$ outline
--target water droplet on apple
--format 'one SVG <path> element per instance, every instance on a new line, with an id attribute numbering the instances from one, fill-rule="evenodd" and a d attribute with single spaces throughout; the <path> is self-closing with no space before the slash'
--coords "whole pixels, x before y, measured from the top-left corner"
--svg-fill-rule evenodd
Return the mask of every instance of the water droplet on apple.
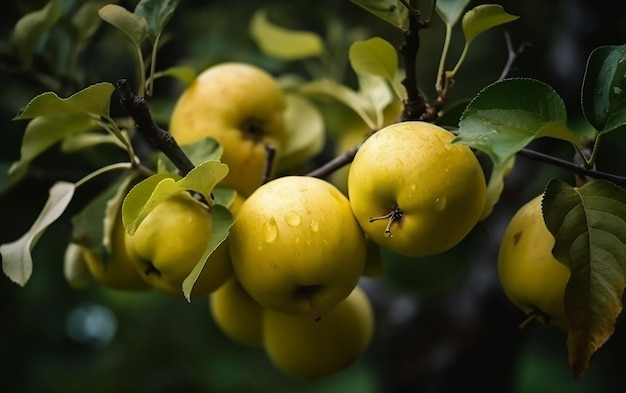
<path id="1" fill-rule="evenodd" d="M 300 225 L 301 221 L 301 217 L 298 213 L 293 211 L 290 211 L 285 214 L 285 219 L 288 225 L 292 226 L 296 226 Z"/>
<path id="2" fill-rule="evenodd" d="M 264 228 L 263 237 L 264 235 L 264 240 L 268 243 L 272 243 L 276 239 L 278 232 L 277 224 L 276 223 L 273 217 L 265 223 Z"/>
<path id="3" fill-rule="evenodd" d="M 310 227 L 312 232 L 319 232 L 319 224 L 315 219 L 311 220 Z"/>
<path id="4" fill-rule="evenodd" d="M 444 197 L 437 197 L 434 202 L 435 206 L 436 209 L 440 211 L 444 209 L 445 209 L 446 203 L 446 198 Z"/>

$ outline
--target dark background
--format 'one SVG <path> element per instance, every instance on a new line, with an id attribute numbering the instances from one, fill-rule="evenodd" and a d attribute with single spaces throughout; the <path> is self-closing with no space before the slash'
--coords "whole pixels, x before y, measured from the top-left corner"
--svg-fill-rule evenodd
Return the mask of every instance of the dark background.
<path id="1" fill-rule="evenodd" d="M 345 372 L 317 382 L 301 382 L 285 376 L 274 369 L 260 349 L 243 347 L 225 338 L 211 320 L 206 301 L 178 301 L 156 293 L 123 293 L 92 284 L 86 289 L 74 290 L 64 281 L 62 263 L 64 248 L 71 230 L 70 216 L 101 190 L 106 181 L 95 182 L 79 192 L 67 213 L 45 233 L 34 250 L 33 277 L 23 289 L 3 276 L 0 285 L 0 389 L 7 392 L 324 392 L 452 392 L 490 389 L 502 393 L 581 392 L 623 392 L 626 388 L 622 351 L 626 344 L 623 326 L 619 326 L 611 340 L 594 355 L 588 373 L 575 380 L 567 364 L 565 334 L 535 323 L 522 330 L 516 328 L 525 316 L 504 297 L 497 280 L 496 264 L 499 239 L 512 213 L 538 193 L 553 176 L 572 181 L 570 173 L 519 156 L 514 172 L 506 179 L 505 190 L 492 215 L 480 225 L 455 249 L 432 258 L 409 260 L 388 256 L 385 277 L 362 282 L 376 308 L 376 338 L 364 357 Z M 582 127 L 580 92 L 587 56 L 597 46 L 626 44 L 626 5 L 618 1 L 506 1 L 500 2 L 508 12 L 522 18 L 477 38 L 457 78 L 449 102 L 470 98 L 498 77 L 507 59 L 504 33 L 508 31 L 514 45 L 528 44 L 508 76 L 532 77 L 548 83 L 564 98 L 572 127 Z M 263 57 L 249 37 L 247 27 L 250 16 L 259 6 L 257 1 L 219 1 L 183 0 L 167 29 L 169 36 L 159 56 L 157 69 L 183 64 L 199 69 L 223 60 L 247 61 L 261 65 L 276 75 L 304 71 L 300 63 L 283 63 Z M 64 156 L 55 147 L 36 160 L 27 179 L 0 194 L 0 244 L 14 240 L 29 228 L 47 197 L 48 187 L 57 179 L 76 180 L 117 152 L 100 149 Z M 17 158 L 25 122 L 10 120 L 32 97 L 49 89 L 16 63 L 10 41 L 12 27 L 22 14 L 42 7 L 46 2 L 31 0 L 4 4 L 0 15 L 1 101 L 0 185 L 6 181 L 5 170 Z M 265 1 L 277 23 L 286 27 L 323 32 L 329 19 L 358 30 L 363 38 L 379 35 L 399 46 L 403 36 L 347 0 L 303 1 Z M 79 60 L 84 74 L 79 83 L 63 73 L 63 68 L 39 58 L 36 69 L 65 79 L 65 95 L 93 83 L 134 77 L 134 59 L 122 35 L 104 23 Z M 425 93 L 432 94 L 433 79 L 442 45 L 443 25 L 438 19 L 423 34 L 417 72 Z M 603 141 L 598 166 L 608 172 L 626 174 L 623 156 L 624 132 L 612 132 Z M 164 120 L 182 87 L 181 83 L 160 81 L 154 103 L 157 114 Z M 574 155 L 570 148 L 556 141 L 538 140 L 530 147 L 568 159 Z M 449 67 L 462 48 L 462 35 L 456 28 Z M 132 10 L 137 2 L 123 1 L 118 3 Z M 62 1 L 68 9 L 83 2 Z M 114 101 L 111 113 L 124 115 Z M 330 147 L 318 160 L 328 158 Z"/>

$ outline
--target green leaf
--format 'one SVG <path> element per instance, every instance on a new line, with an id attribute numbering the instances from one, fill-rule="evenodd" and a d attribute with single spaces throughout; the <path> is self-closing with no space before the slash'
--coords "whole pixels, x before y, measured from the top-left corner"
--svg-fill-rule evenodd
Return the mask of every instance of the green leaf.
<path id="1" fill-rule="evenodd" d="M 357 41 L 352 44 L 349 50 L 349 59 L 354 70 L 360 74 L 369 74 L 381 76 L 390 81 L 393 81 L 398 67 L 398 58 L 396 49 L 390 43 L 384 39 L 379 37 L 374 37 L 366 40 Z"/>
<path id="2" fill-rule="evenodd" d="M 360 74 L 358 75 L 359 85 L 359 94 L 369 102 L 369 107 L 374 114 L 375 128 L 380 129 L 385 123 L 384 110 L 390 105 L 394 98 L 390 90 L 388 85 L 383 78 L 375 75 Z"/>
<path id="3" fill-rule="evenodd" d="M 564 103 L 559 95 L 549 85 L 536 80 L 524 78 L 517 78 L 498 81 L 484 88 L 468 105 L 463 114 L 459 123 L 459 134 L 454 141 L 464 143 L 488 154 L 496 166 L 503 163 L 533 140 L 540 137 L 550 137 L 564 140 L 580 146 L 579 137 L 566 126 L 567 116 Z"/>
<path id="4" fill-rule="evenodd" d="M 12 164 L 8 173 L 13 174 L 19 172 L 24 169 L 38 156 L 52 146 L 73 134 L 90 131 L 97 127 L 96 121 L 86 114 L 72 114 L 68 115 L 64 115 L 37 117 L 28 122 L 22 141 L 20 151 L 20 159 Z"/>
<path id="5" fill-rule="evenodd" d="M 101 5 L 99 2 L 90 1 L 83 4 L 72 17 L 71 22 L 72 26 L 75 28 L 76 40 L 79 42 L 85 43 L 93 36 L 100 26 L 102 21 L 97 12 Z"/>
<path id="6" fill-rule="evenodd" d="M 352 44 L 349 51 L 349 59 L 352 67 L 358 75 L 370 75 L 382 77 L 387 80 L 390 85 L 394 90 L 398 98 L 404 99 L 406 95 L 406 91 L 403 85 L 398 82 L 397 74 L 398 66 L 398 58 L 396 49 L 387 41 L 381 38 L 376 37 L 363 41 L 358 41 Z M 385 106 L 381 104 L 377 106 Z"/>
<path id="7" fill-rule="evenodd" d="M 374 111 L 368 98 L 361 95 L 343 84 L 330 80 L 320 79 L 304 84 L 298 88 L 300 92 L 312 98 L 331 99 L 338 101 L 350 108 L 372 129 L 376 129 L 376 124 Z"/>
<path id="8" fill-rule="evenodd" d="M 111 95 L 116 90 L 113 84 L 106 82 L 101 82 L 90 86 L 78 92 L 67 98 L 61 98 L 53 92 L 42 93 L 31 100 L 17 115 L 14 120 L 28 119 L 41 116 L 77 114 L 90 114 L 108 117 L 110 105 Z"/>
<path id="9" fill-rule="evenodd" d="M 569 326 L 568 341 L 569 361 L 575 376 L 580 376 L 587 370 L 591 356 L 607 341 L 614 331 L 617 318 L 623 309 L 622 298 L 626 284 L 626 192 L 621 188 L 607 181 L 601 180 L 594 180 L 580 187 L 572 187 L 562 181 L 555 179 L 548 184 L 543 199 L 543 214 L 546 225 L 555 238 L 553 253 L 556 259 L 570 267 L 571 275 L 565 291 L 564 304 Z"/>
<path id="10" fill-rule="evenodd" d="M 211 199 L 211 192 L 217 183 L 223 179 L 228 174 L 228 166 L 217 160 L 209 160 L 197 166 L 181 179 L 175 182 L 171 179 L 166 179 L 160 182 L 155 189 L 155 193 L 160 191 L 164 194 L 170 193 L 170 195 L 187 190 L 196 192 L 204 196 L 207 200 Z"/>
<path id="11" fill-rule="evenodd" d="M 114 144 L 122 149 L 126 149 L 126 146 L 122 143 L 118 137 L 110 133 L 94 132 L 89 132 L 85 133 L 72 133 L 64 138 L 61 144 L 61 151 L 66 154 L 80 151 L 88 147 L 92 147 L 101 144 Z M 128 140 L 128 134 L 125 130 L 121 130 L 122 135 Z"/>
<path id="12" fill-rule="evenodd" d="M 181 146 L 181 148 L 185 154 L 196 167 L 207 161 L 220 159 L 224 149 L 217 139 L 212 137 L 209 137 Z M 158 156 L 158 172 L 166 172 L 177 173 L 178 169 L 161 151 Z"/>
<path id="13" fill-rule="evenodd" d="M 499 200 L 504 187 L 504 179 L 513 169 L 515 162 L 515 156 L 512 156 L 503 162 L 493 166 L 487 186 L 486 198 L 484 207 L 479 220 L 485 220 L 492 212 L 494 207 Z"/>
<path id="14" fill-rule="evenodd" d="M 219 187 L 215 187 L 212 191 L 213 198 L 216 205 L 220 205 L 225 207 L 229 207 L 235 199 L 237 193 L 234 189 L 228 188 Z"/>
<path id="15" fill-rule="evenodd" d="M 168 76 L 176 79 L 183 83 L 185 87 L 189 86 L 195 79 L 197 75 L 196 69 L 186 66 L 174 66 L 161 71 L 155 73 L 154 76 L 155 79 Z"/>
<path id="16" fill-rule="evenodd" d="M 145 19 L 147 26 L 147 31 L 148 37 L 152 42 L 156 41 L 173 15 L 179 3 L 179 0 L 140 0 L 136 7 L 135 6 L 134 14 Z"/>
<path id="17" fill-rule="evenodd" d="M 626 45 L 619 46 L 605 46 L 594 49 L 588 59 L 582 89 L 582 108 L 587 121 L 599 132 L 606 133 L 626 124 L 626 60 Z"/>
<path id="18" fill-rule="evenodd" d="M 29 68 L 32 62 L 32 59 L 42 35 L 58 22 L 61 16 L 62 9 L 59 0 L 50 0 L 42 9 L 28 13 L 18 20 L 14 27 L 12 35 L 12 39 L 16 46 L 23 66 Z"/>
<path id="19" fill-rule="evenodd" d="M 320 153 L 324 146 L 325 140 L 324 118 L 318 109 L 308 100 L 302 96 L 297 94 L 285 94 L 286 105 L 286 109 L 284 113 L 285 127 L 286 131 L 285 144 L 281 152 L 278 167 L 281 170 L 288 170 Z"/>
<path id="20" fill-rule="evenodd" d="M 406 28 L 408 17 L 408 9 L 397 0 L 352 0 L 350 1 L 397 28 L 403 30 Z"/>
<path id="21" fill-rule="evenodd" d="M 157 173 L 145 179 L 130 189 L 123 201 L 122 208 L 122 219 L 126 232 L 130 235 L 134 234 L 139 225 L 147 215 L 153 209 L 162 201 L 170 197 L 153 197 L 154 191 L 159 183 L 164 180 L 169 179 L 180 180 L 181 176 L 174 173 Z"/>
<path id="22" fill-rule="evenodd" d="M 316 32 L 290 30 L 273 24 L 268 18 L 265 10 L 261 9 L 253 15 L 250 26 L 250 32 L 251 36 L 264 54 L 282 60 L 296 60 L 319 56 L 323 54 L 325 49 L 323 40 Z"/>
<path id="23" fill-rule="evenodd" d="M 206 200 L 211 200 L 211 192 L 217 183 L 223 179 L 228 173 L 228 166 L 216 160 L 210 160 L 194 168 L 184 177 L 171 173 L 159 173 L 149 177 L 136 185 L 129 191 L 122 206 L 123 224 L 128 234 L 132 235 L 148 214 L 160 203 L 180 192 L 193 191 L 203 195 Z"/>
<path id="24" fill-rule="evenodd" d="M 126 35 L 136 48 L 140 48 L 141 45 L 148 36 L 148 25 L 146 19 L 131 12 L 126 9 L 125 8 L 115 4 L 108 4 L 99 9 L 98 14 L 104 21 L 115 27 Z"/>
<path id="25" fill-rule="evenodd" d="M 29 230 L 18 239 L 12 242 L 0 245 L 0 255 L 2 258 L 2 268 L 7 277 L 20 286 L 24 286 L 31 277 L 33 266 L 31 251 L 45 230 L 63 214 L 70 202 L 74 194 L 75 188 L 75 184 L 63 181 L 58 181 L 49 189 L 49 196 L 44 206 L 39 215 Z"/>
<path id="26" fill-rule="evenodd" d="M 494 4 L 483 4 L 477 6 L 463 15 L 462 26 L 467 44 L 469 44 L 474 38 L 487 30 L 499 25 L 511 22 L 519 18 L 519 16 L 509 14 L 504 10 L 502 6 Z"/>
<path id="27" fill-rule="evenodd" d="M 457 23 L 461 15 L 471 0 L 438 0 L 436 6 L 436 10 L 438 14 L 443 21 L 445 25 L 451 26 Z"/>
<path id="28" fill-rule="evenodd" d="M 94 198 L 77 214 L 72 217 L 72 231 L 71 242 L 90 249 L 100 256 L 101 260 L 106 263 L 108 259 L 108 253 L 107 248 L 109 244 L 108 234 L 113 224 L 113 216 L 118 214 L 123 200 L 131 185 L 137 182 L 137 176 L 131 172 L 124 174 L 114 181 Z"/>
<path id="29" fill-rule="evenodd" d="M 221 205 L 214 205 L 211 209 L 211 234 L 206 248 L 203 254 L 190 273 L 185 279 L 182 284 L 183 293 L 188 302 L 191 302 L 191 293 L 194 285 L 206 264 L 207 260 L 212 253 L 228 236 L 231 227 L 234 222 L 231 212 L 225 207 Z"/>

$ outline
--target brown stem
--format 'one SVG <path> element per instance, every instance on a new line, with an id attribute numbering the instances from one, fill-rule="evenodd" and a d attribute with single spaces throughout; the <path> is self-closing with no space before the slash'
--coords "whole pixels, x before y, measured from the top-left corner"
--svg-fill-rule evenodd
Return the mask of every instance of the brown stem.
<path id="1" fill-rule="evenodd" d="M 519 324 L 518 327 L 520 329 L 525 329 L 528 324 L 537 319 L 538 315 L 534 310 L 528 314 L 526 319 Z"/>
<path id="2" fill-rule="evenodd" d="M 323 178 L 331 174 L 335 171 L 352 162 L 356 154 L 362 143 L 362 142 L 348 150 L 342 154 L 335 157 L 321 166 L 309 172 L 306 176 L 316 177 L 319 178 Z"/>
<path id="3" fill-rule="evenodd" d="M 409 22 L 408 29 L 405 33 L 405 39 L 399 50 L 400 54 L 403 56 L 406 74 L 402 82 L 406 89 L 407 95 L 404 101 L 404 108 L 401 117 L 401 121 L 420 120 L 426 111 L 426 104 L 424 98 L 419 90 L 416 74 L 417 64 L 417 56 L 420 46 L 420 39 L 419 34 L 421 29 L 426 26 L 421 22 L 418 15 L 409 15 Z"/>
<path id="4" fill-rule="evenodd" d="M 621 186 L 626 186 L 626 177 L 599 171 L 592 169 L 588 169 L 581 165 L 542 153 L 524 148 L 519 151 L 518 154 L 532 160 L 540 161 L 558 167 L 568 170 L 579 176 L 587 176 L 593 178 L 607 180 Z"/>
<path id="5" fill-rule="evenodd" d="M 389 212 L 383 216 L 375 217 L 370 217 L 369 222 L 371 223 L 375 221 L 384 220 L 388 220 L 388 222 L 384 232 L 385 237 L 393 237 L 393 234 L 391 232 L 391 227 L 393 223 L 402 218 L 403 212 L 397 205 L 393 205 Z"/>
<path id="6" fill-rule="evenodd" d="M 265 184 L 270 180 L 272 176 L 273 166 L 276 150 L 274 146 L 268 143 L 264 144 L 266 156 L 265 154 L 265 166 L 262 180 L 260 184 Z"/>
<path id="7" fill-rule="evenodd" d="M 303 287 L 302 288 L 302 292 L 303 291 L 310 308 L 312 313 L 313 318 L 315 322 L 319 322 L 322 318 L 321 313 L 318 308 L 313 299 L 313 287 L 307 286 Z"/>
<path id="8" fill-rule="evenodd" d="M 183 176 L 190 172 L 195 166 L 182 150 L 175 140 L 169 132 L 159 127 L 154 121 L 144 98 L 135 95 L 132 91 L 126 79 L 120 79 L 117 83 L 117 87 L 121 94 L 121 102 L 135 122 L 137 130 L 147 138 L 155 148 L 159 150 L 165 154 L 179 170 Z"/>

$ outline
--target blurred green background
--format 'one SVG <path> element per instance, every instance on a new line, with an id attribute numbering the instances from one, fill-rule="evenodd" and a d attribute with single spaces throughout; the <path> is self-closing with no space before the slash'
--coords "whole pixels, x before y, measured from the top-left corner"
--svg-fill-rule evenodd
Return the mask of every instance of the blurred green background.
<path id="1" fill-rule="evenodd" d="M 189 303 L 152 292 L 137 294 L 113 291 L 93 283 L 87 289 L 73 290 L 63 278 L 63 254 L 71 229 L 70 217 L 106 185 L 107 178 L 79 190 L 67 213 L 44 234 L 34 251 L 34 270 L 31 280 L 22 289 L 4 277 L 0 282 L 0 390 L 7 392 L 348 392 L 452 392 L 489 389 L 502 393 L 621 392 L 626 390 L 625 362 L 621 353 L 626 344 L 623 326 L 619 326 L 611 340 L 594 355 L 588 373 L 575 380 L 568 366 L 565 334 L 535 324 L 519 331 L 517 326 L 525 316 L 505 299 L 496 278 L 496 256 L 500 236 L 514 211 L 542 190 L 549 179 L 556 176 L 571 181 L 570 174 L 520 156 L 495 212 L 455 249 L 430 259 L 408 260 L 386 253 L 386 270 L 383 278 L 365 279 L 362 284 L 376 308 L 375 340 L 363 358 L 344 372 L 320 381 L 304 382 L 283 375 L 272 366 L 261 349 L 244 347 L 227 339 L 211 321 L 206 300 Z M 15 240 L 29 228 L 44 203 L 49 186 L 58 179 L 75 180 L 120 153 L 97 148 L 66 156 L 55 147 L 34 161 L 28 176 L 15 187 L 6 188 L 6 170 L 18 157 L 25 122 L 12 120 L 18 110 L 37 94 L 51 90 L 40 76 L 45 75 L 60 79 L 59 94 L 66 95 L 92 83 L 136 78 L 132 52 L 123 37 L 109 25 L 102 25 L 78 61 L 82 74 L 68 74 L 63 58 L 37 58 L 32 70 L 21 70 L 10 40 L 13 25 L 23 14 L 43 7 L 46 1 L 26 0 L 3 5 L 0 27 L 2 140 L 0 147 L 0 244 Z M 503 33 L 509 33 L 514 45 L 528 44 L 509 75 L 537 78 L 551 85 L 565 100 L 573 128 L 582 123 L 579 93 L 587 57 L 596 46 L 626 44 L 626 4 L 617 2 L 571 0 L 500 1 L 507 11 L 522 18 L 481 36 L 472 45 L 467 61 L 459 73 L 449 102 L 470 98 L 500 75 L 508 56 Z M 158 58 L 157 69 L 186 64 L 198 70 L 224 60 L 252 61 L 276 75 L 305 72 L 303 63 L 287 63 L 265 58 L 248 35 L 249 18 L 260 6 L 267 7 L 275 22 L 289 28 L 316 31 L 324 35 L 339 25 L 343 40 L 333 41 L 339 57 L 347 55 L 346 40 L 381 36 L 399 46 L 402 35 L 347 0 L 241 1 L 183 0 L 166 29 L 168 34 Z M 445 27 L 437 18 L 430 29 L 423 31 L 417 73 L 426 94 L 431 94 Z M 626 140 L 622 131 L 607 136 L 597 165 L 608 172 L 626 174 L 623 152 Z M 174 80 L 159 81 L 153 105 L 157 118 L 164 121 L 183 86 Z M 567 146 L 539 139 L 531 147 L 569 159 L 572 153 Z M 463 43 L 458 28 L 450 52 L 459 55 Z M 58 42 L 52 34 L 40 45 L 43 54 Z M 64 9 L 70 12 L 84 1 L 63 0 Z M 329 158 L 333 151 L 331 141 L 314 165 Z M 112 113 L 125 116 L 114 98 Z M 120 5 L 132 10 L 136 1 L 119 1 Z M 61 46 L 54 52 L 64 54 Z"/>

